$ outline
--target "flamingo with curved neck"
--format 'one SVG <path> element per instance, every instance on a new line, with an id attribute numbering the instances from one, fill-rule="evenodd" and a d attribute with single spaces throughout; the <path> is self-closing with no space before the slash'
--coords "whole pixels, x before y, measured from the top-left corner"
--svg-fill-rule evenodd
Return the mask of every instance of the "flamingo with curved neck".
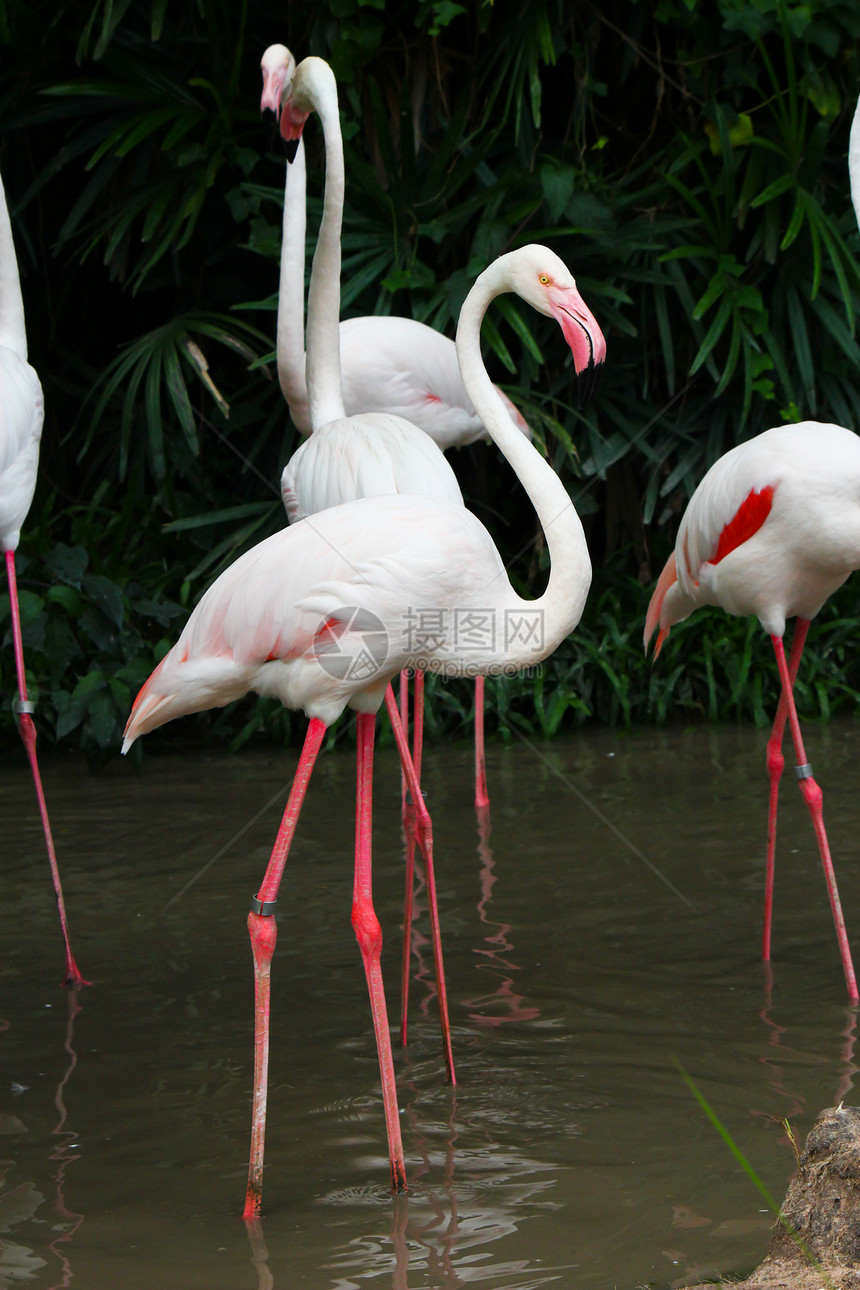
<path id="1" fill-rule="evenodd" d="M 602 335 L 582 304 L 575 282 L 560 259 L 546 247 L 528 246 L 498 259 L 477 281 L 463 307 L 456 345 L 469 392 L 499 447 L 523 482 L 544 531 L 552 565 L 544 595 L 529 601 L 514 591 L 489 532 L 467 508 L 442 499 L 394 494 L 363 498 L 322 511 L 277 533 L 239 558 L 205 593 L 178 640 L 141 689 L 126 728 L 124 751 L 141 735 L 180 715 L 223 705 L 249 691 L 275 696 L 287 707 L 304 709 L 309 727 L 278 837 L 248 920 L 255 965 L 255 1088 L 246 1218 L 254 1218 L 260 1210 L 267 1092 L 270 968 L 276 935 L 272 914 L 309 779 L 327 728 L 348 706 L 358 712 L 356 830 L 353 924 L 365 967 L 379 1056 L 393 1189 L 405 1190 L 406 1178 L 386 1008 L 380 969 L 381 933 L 372 905 L 370 832 L 373 735 L 376 712 L 385 700 L 420 818 L 424 812 L 389 681 L 421 656 L 433 669 L 450 674 L 492 673 L 538 664 L 577 626 L 592 577 L 582 525 L 560 480 L 531 444 L 514 429 L 485 371 L 480 354 L 480 323 L 492 298 L 508 289 L 561 323 L 578 369 L 590 380 L 605 351 Z M 429 649 L 413 639 L 416 610 L 436 609 L 441 631 Z M 480 612 L 489 626 L 481 638 L 464 641 L 457 631 L 457 615 Z"/>
<path id="2" fill-rule="evenodd" d="M 291 149 L 299 146 L 305 122 L 313 111 L 320 116 L 327 151 L 323 214 L 313 263 L 308 304 L 307 341 L 307 391 L 312 435 L 288 463 L 282 478 L 282 491 L 290 520 L 360 496 L 397 492 L 445 498 L 462 503 L 459 487 L 446 461 L 411 424 L 388 411 L 346 417 L 342 355 L 343 324 L 339 324 L 340 296 L 341 234 L 345 183 L 343 152 L 335 78 L 327 62 L 310 57 L 296 67 L 290 51 L 276 45 L 263 56 L 264 89 L 261 107 L 280 113 L 280 131 Z M 296 390 L 295 367 L 301 344 L 301 309 L 295 310 L 293 295 L 301 285 L 286 238 L 303 236 L 304 209 L 298 212 L 290 175 L 285 200 L 285 240 L 282 248 L 281 285 L 289 290 L 289 307 L 279 300 L 279 330 L 292 341 L 292 372 L 281 381 Z M 480 814 L 489 807 L 484 760 L 484 682 L 480 676 L 475 685 L 475 801 Z M 403 350 L 398 389 L 406 378 L 425 381 L 421 345 Z M 416 677 L 416 722 L 414 760 L 420 770 L 423 711 L 422 677 Z M 372 396 L 380 408 L 391 392 L 390 383 L 377 381 Z M 375 346 L 364 346 L 360 370 L 374 369 Z M 578 309 L 597 336 L 599 329 L 580 297 Z M 455 346 L 445 340 L 461 386 Z M 410 415 L 425 400 L 407 402 Z M 284 370 L 284 351 L 279 345 L 279 370 Z M 403 320 L 396 320 L 397 335 L 403 336 Z M 511 403 L 496 389 L 505 410 Z M 470 409 L 476 405 L 462 387 Z M 405 695 L 407 683 L 404 675 L 400 691 Z"/>
<path id="3" fill-rule="evenodd" d="M 425 324 L 408 317 L 373 315 L 343 320 L 339 324 L 345 407 L 348 414 L 377 411 L 399 414 L 430 436 L 444 451 L 488 436 L 463 385 L 452 340 Z M 278 120 L 286 146 L 293 156 L 285 186 L 277 329 L 277 360 L 279 380 L 293 420 L 303 434 L 312 431 L 304 359 L 304 296 L 306 168 L 301 140 L 286 137 L 297 129 L 294 120 L 283 122 L 282 105 L 295 72 L 295 58 L 284 45 L 272 45 L 265 52 L 261 61 L 263 84 L 261 112 Z M 531 435 L 527 422 L 508 397 L 499 391 L 510 418 L 524 434 Z"/>

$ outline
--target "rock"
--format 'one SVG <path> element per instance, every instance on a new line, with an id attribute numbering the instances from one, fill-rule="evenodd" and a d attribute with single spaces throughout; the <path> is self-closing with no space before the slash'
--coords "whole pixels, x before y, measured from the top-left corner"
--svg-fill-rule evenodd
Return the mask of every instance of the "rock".
<path id="1" fill-rule="evenodd" d="M 774 1225 L 770 1248 L 765 1260 L 744 1282 L 731 1282 L 732 1290 L 860 1290 L 860 1111 L 841 1106 L 821 1111 L 809 1134 L 795 1175 L 790 1182 L 780 1218 Z M 702 1285 L 687 1290 L 707 1290 Z"/>

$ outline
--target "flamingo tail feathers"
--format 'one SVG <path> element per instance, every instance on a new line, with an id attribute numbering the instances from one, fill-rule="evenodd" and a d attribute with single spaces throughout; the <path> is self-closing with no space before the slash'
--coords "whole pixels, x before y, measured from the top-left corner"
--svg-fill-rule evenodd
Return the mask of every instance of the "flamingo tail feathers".
<path id="1" fill-rule="evenodd" d="M 659 578 L 649 604 L 643 639 L 644 648 L 647 654 L 649 642 L 659 624 L 660 616 L 665 597 L 670 587 L 677 582 L 676 561 L 674 551 L 670 556 Z M 654 660 L 658 657 L 665 639 L 669 633 L 669 625 L 659 629 L 653 656 Z"/>

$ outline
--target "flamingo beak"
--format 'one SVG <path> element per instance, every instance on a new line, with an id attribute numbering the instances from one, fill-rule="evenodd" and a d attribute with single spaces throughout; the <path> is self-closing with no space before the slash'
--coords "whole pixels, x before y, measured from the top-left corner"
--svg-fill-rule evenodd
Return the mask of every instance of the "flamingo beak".
<path id="1" fill-rule="evenodd" d="M 309 114 L 297 111 L 293 106 L 291 97 L 283 105 L 280 120 L 280 132 L 283 148 L 288 162 L 291 163 L 295 158 L 305 123 Z"/>
<path id="2" fill-rule="evenodd" d="M 284 86 L 286 79 L 286 67 L 269 68 L 263 67 L 263 92 L 260 96 L 259 106 L 260 116 L 266 117 L 267 112 L 271 112 L 276 121 L 280 119 L 281 111 L 281 95 L 284 91 Z"/>
<path id="3" fill-rule="evenodd" d="M 263 88 L 260 105 L 260 110 L 266 137 L 266 144 L 269 149 L 273 146 L 275 136 L 278 130 L 281 107 L 280 101 L 286 75 L 285 69 L 281 68 L 276 70 L 263 69 Z"/>
<path id="4" fill-rule="evenodd" d="M 575 372 L 580 379 L 579 392 L 580 407 L 586 405 L 596 391 L 606 354 L 606 341 L 596 320 L 574 285 L 570 287 L 553 289 L 549 298 L 553 315 L 559 323 L 573 355 Z"/>
<path id="5" fill-rule="evenodd" d="M 260 105 L 261 116 L 266 120 L 266 114 L 270 114 L 277 124 L 280 117 L 281 105 L 281 97 L 286 78 L 286 72 L 284 68 L 273 70 L 263 69 L 263 87 Z"/>

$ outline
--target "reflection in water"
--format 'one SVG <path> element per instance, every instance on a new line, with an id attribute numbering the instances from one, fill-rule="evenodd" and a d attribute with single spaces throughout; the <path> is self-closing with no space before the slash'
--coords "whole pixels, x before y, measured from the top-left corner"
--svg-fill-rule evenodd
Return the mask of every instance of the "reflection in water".
<path id="1" fill-rule="evenodd" d="M 487 1282 L 496 1290 L 535 1290 L 558 1280 L 559 1266 L 549 1267 L 539 1259 L 498 1259 L 491 1250 L 494 1244 L 517 1233 L 520 1223 L 534 1216 L 534 1207 L 556 1208 L 545 1196 L 555 1185 L 554 1166 L 514 1151 L 504 1152 L 492 1143 L 481 1149 L 457 1147 L 457 1102 L 452 1090 L 443 1156 L 431 1139 L 426 1119 L 419 1117 L 412 1097 L 405 1111 L 411 1126 L 410 1152 L 419 1151 L 422 1163 L 410 1163 L 410 1194 L 387 1200 L 367 1195 L 367 1201 L 391 1209 L 388 1231 L 366 1232 L 345 1242 L 323 1266 L 335 1274 L 330 1290 L 357 1290 L 364 1280 L 390 1280 L 392 1290 L 409 1290 L 410 1283 L 456 1290 L 474 1282 Z M 344 1193 L 330 1193 L 326 1203 L 341 1204 Z M 470 1132 L 467 1123 L 458 1132 Z M 418 1091 L 407 1081 L 411 1093 Z M 458 1182 L 455 1169 L 463 1174 Z"/>
<path id="2" fill-rule="evenodd" d="M 485 959 L 478 968 L 500 977 L 496 990 L 464 1002 L 464 1006 L 471 1009 L 470 1020 L 489 1026 L 499 1026 L 512 1021 L 522 1022 L 534 1020 L 541 1015 L 537 1007 L 524 1005 L 524 998 L 513 991 L 514 977 L 506 974 L 520 972 L 520 967 L 506 956 L 515 948 L 507 936 L 512 930 L 511 925 L 492 920 L 487 913 L 496 879 L 494 855 L 489 843 L 490 824 L 488 811 L 478 815 L 479 831 L 478 855 L 481 861 L 480 885 L 482 894 L 477 907 L 480 922 L 497 930 L 483 939 L 489 949 L 478 949 L 474 952 Z"/>
<path id="3" fill-rule="evenodd" d="M 853 1087 L 853 1077 L 857 1072 L 858 1068 L 854 1061 L 854 1055 L 856 1043 L 857 1008 L 848 1006 L 845 1010 L 846 1018 L 846 1025 L 840 1034 L 844 1042 L 840 1053 L 843 1068 L 834 1100 L 836 1104 L 840 1104 L 848 1095 Z"/>
<path id="4" fill-rule="evenodd" d="M 488 810 L 478 810 L 480 875 L 480 898 L 477 905 L 479 922 L 497 930 L 483 938 L 485 947 L 473 951 L 484 960 L 477 969 L 488 972 L 499 981 L 496 988 L 486 994 L 463 1000 L 463 1007 L 470 1009 L 469 1019 L 484 1026 L 500 1026 L 510 1022 L 527 1022 L 541 1017 L 540 1008 L 526 1004 L 523 997 L 514 992 L 514 974 L 522 969 L 508 957 L 514 947 L 508 937 L 512 929 L 510 924 L 494 921 L 488 912 L 493 890 L 497 880 L 494 855 L 489 843 L 490 819 Z M 437 993 L 432 964 L 424 954 L 430 943 L 420 932 L 413 920 L 411 935 L 411 952 L 416 965 L 411 978 L 425 987 L 419 1009 L 425 1018 Z M 421 898 L 425 890 L 424 872 L 420 859 L 415 857 L 414 874 L 417 880 L 414 893 L 415 920 L 424 908 Z"/>
<path id="5" fill-rule="evenodd" d="M 74 1026 L 75 1020 L 81 1010 L 79 1000 L 80 986 L 74 985 L 66 988 L 68 1016 L 64 1048 L 69 1057 L 69 1063 L 57 1087 L 54 1103 L 59 1115 L 58 1123 L 52 1131 L 52 1135 L 62 1139 L 51 1153 L 50 1160 L 60 1164 L 56 1176 L 56 1210 L 61 1222 L 54 1225 L 54 1231 L 61 1227 L 61 1233 L 50 1243 L 49 1248 L 60 1261 L 62 1272 L 62 1281 L 55 1283 L 55 1287 L 69 1287 L 73 1275 L 67 1250 L 58 1248 L 70 1243 L 84 1220 L 84 1215 L 67 1210 L 64 1193 L 67 1167 L 80 1158 L 77 1152 L 76 1134 L 66 1129 L 67 1111 L 64 1100 L 66 1086 L 77 1064 L 77 1055 L 73 1046 Z"/>
<path id="6" fill-rule="evenodd" d="M 780 1123 L 785 1119 L 791 1120 L 803 1114 L 806 1109 L 806 1101 L 802 1094 L 790 1090 L 786 1085 L 783 1064 L 786 1059 L 792 1060 L 799 1056 L 794 1049 L 788 1047 L 782 1042 L 788 1028 L 779 1024 L 772 1015 L 773 1004 L 772 997 L 772 965 L 765 961 L 765 993 L 763 1005 L 759 1012 L 759 1017 L 768 1030 L 768 1049 L 778 1050 L 778 1054 L 768 1051 L 759 1058 L 759 1062 L 770 1070 L 768 1085 L 778 1096 L 778 1103 L 781 1113 L 776 1115 L 771 1111 L 764 1112 L 753 1109 L 752 1115 Z"/>
<path id="7" fill-rule="evenodd" d="M 54 1102 L 59 1118 L 50 1135 L 64 1140 L 55 1144 L 48 1158 L 59 1166 L 55 1175 L 55 1212 L 59 1221 L 51 1223 L 51 1231 L 58 1233 L 48 1244 L 48 1248 L 60 1263 L 60 1280 L 51 1280 L 51 1290 L 60 1290 L 72 1284 L 73 1274 L 67 1250 L 59 1248 L 70 1242 L 83 1221 L 83 1216 L 66 1208 L 64 1191 L 68 1164 L 80 1157 L 72 1153 L 78 1135 L 66 1129 L 67 1111 L 64 1100 L 65 1089 L 77 1062 L 77 1055 L 73 1046 L 74 1022 L 80 1010 L 78 986 L 70 986 L 64 992 L 67 1000 L 68 1014 L 64 1045 L 69 1061 L 56 1089 Z M 47 1266 L 47 1262 L 28 1247 L 5 1240 L 0 1242 L 0 1290 L 33 1278 L 38 1270 Z M 8 1232 L 18 1225 L 32 1221 L 45 1198 L 30 1181 L 0 1195 L 0 1232 Z M 6 1131 L 26 1132 L 26 1126 L 12 1117 L 6 1117 Z M 15 1161 L 0 1161 L 0 1186 L 6 1168 L 15 1166 Z M 8 1029 L 9 1022 L 0 1022 L 0 1030 Z"/>
<path id="8" fill-rule="evenodd" d="M 772 965 L 768 962 L 763 964 L 765 981 L 763 1005 L 758 1015 L 769 1031 L 768 1048 L 779 1050 L 779 1062 L 773 1053 L 766 1053 L 759 1058 L 760 1063 L 770 1069 L 771 1076 L 768 1082 L 772 1090 L 778 1094 L 780 1102 L 787 1101 L 789 1106 L 778 1114 L 752 1110 L 754 1116 L 781 1123 L 786 1119 L 791 1120 L 805 1115 L 808 1109 L 813 1118 L 831 1099 L 823 1089 L 821 1100 L 809 1109 L 807 1099 L 801 1092 L 790 1090 L 785 1081 L 783 1063 L 790 1060 L 797 1066 L 811 1061 L 823 1067 L 830 1066 L 830 1058 L 819 1052 L 812 1053 L 787 1046 L 782 1040 L 789 1032 L 789 1027 L 779 1024 L 773 1016 L 773 978 Z M 839 1078 L 832 1099 L 833 1104 L 839 1104 L 847 1097 L 854 1085 L 853 1077 L 859 1069 L 854 1061 L 858 1009 L 847 1004 L 844 1010 L 845 1025 L 839 1033 L 842 1043 L 838 1070 Z"/>
<path id="9" fill-rule="evenodd" d="M 32 1279 L 39 1269 L 46 1266 L 45 1260 L 37 1256 L 31 1248 L 4 1238 L 0 1242 L 0 1289 L 7 1290 L 23 1281 Z M 8 1192 L 0 1192 L 0 1233 L 9 1233 L 18 1226 L 31 1220 L 45 1199 L 35 1188 L 32 1182 L 22 1184 Z M 0 1160 L 0 1186 L 2 1186 L 5 1170 L 16 1162 L 7 1160 Z"/>
<path id="10" fill-rule="evenodd" d="M 262 1221 L 258 1218 L 244 1221 L 251 1247 L 252 1255 L 251 1262 L 257 1270 L 258 1278 L 258 1285 L 257 1290 L 274 1290 L 274 1281 L 271 1271 L 268 1266 L 268 1250 L 263 1233 Z"/>
<path id="11" fill-rule="evenodd" d="M 637 837 L 702 912 L 696 919 L 605 830 L 528 750 L 489 748 L 491 776 L 508 787 L 472 849 L 471 751 L 430 759 L 428 779 L 446 849 L 444 896 L 449 915 L 460 1081 L 455 1098 L 440 1082 L 434 1018 L 396 1058 L 411 1191 L 395 1202 L 386 1191 L 379 1128 L 378 1065 L 341 896 L 349 887 L 353 842 L 333 806 L 353 791 L 352 755 L 335 753 L 320 768 L 322 790 L 309 802 L 302 854 L 282 916 L 295 931 L 289 986 L 277 999 L 279 1105 L 272 1126 L 273 1187 L 264 1226 L 245 1232 L 235 1214 L 236 1187 L 244 1184 L 250 1080 L 247 955 L 242 889 L 254 881 L 272 840 L 263 821 L 222 872 L 208 870 L 186 906 L 160 914 L 167 896 L 222 848 L 224 825 L 237 832 L 283 780 L 285 758 L 274 752 L 216 760 L 209 756 L 149 758 L 142 776 L 120 767 L 94 778 L 65 759 L 50 790 L 63 809 L 66 848 L 83 856 L 73 900 L 107 984 L 84 1000 L 71 991 L 63 1005 L 37 981 L 55 935 L 51 910 L 41 910 L 41 856 L 16 821 L 28 782 L 0 775 L 0 847 L 5 881 L 0 907 L 0 986 L 9 1027 L 0 1020 L 0 1156 L 0 1264 L 0 1290 L 190 1290 L 293 1290 L 455 1290 L 477 1280 L 489 1290 L 650 1285 L 662 1290 L 698 1269 L 744 1275 L 768 1245 L 760 1199 L 680 1084 L 672 1058 L 677 1055 L 774 1194 L 782 1194 L 795 1162 L 777 1122 L 787 1115 L 800 1142 L 819 1108 L 857 1092 L 857 1012 L 848 1008 L 828 951 L 833 928 L 815 900 L 821 876 L 799 869 L 781 933 L 790 948 L 771 994 L 764 994 L 752 946 L 761 873 L 750 847 L 761 803 L 748 789 L 747 731 L 613 737 L 586 731 L 551 748 L 559 767 L 628 835 Z M 860 726 L 845 723 L 831 734 L 846 750 L 834 769 L 834 850 L 847 851 L 855 835 Z M 395 799 L 375 820 L 380 921 L 391 926 L 401 913 L 400 813 Z M 425 1012 L 436 1007 L 429 935 L 412 950 Z M 860 923 L 860 887 L 845 892 L 847 920 Z M 69 1125 L 87 1132 L 83 1153 Z"/>

